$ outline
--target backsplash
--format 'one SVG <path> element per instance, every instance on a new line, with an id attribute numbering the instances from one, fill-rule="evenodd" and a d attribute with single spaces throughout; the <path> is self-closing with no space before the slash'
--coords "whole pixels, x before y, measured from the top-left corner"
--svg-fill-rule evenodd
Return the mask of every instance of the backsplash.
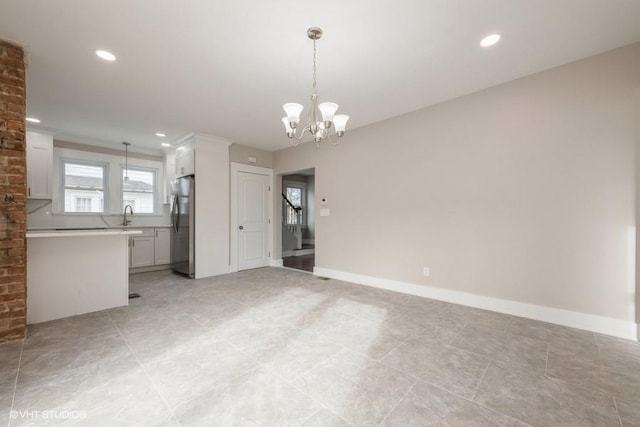
<path id="1" fill-rule="evenodd" d="M 45 200 L 27 199 L 27 229 L 54 228 L 95 228 L 121 225 L 123 220 L 123 215 L 105 214 L 106 215 L 94 214 L 56 214 L 52 213 L 52 208 L 51 201 Z M 144 215 L 140 214 L 127 217 L 132 221 L 129 226 L 150 226 L 170 225 L 169 204 L 161 204 L 162 213 L 153 215 L 147 214 Z"/>

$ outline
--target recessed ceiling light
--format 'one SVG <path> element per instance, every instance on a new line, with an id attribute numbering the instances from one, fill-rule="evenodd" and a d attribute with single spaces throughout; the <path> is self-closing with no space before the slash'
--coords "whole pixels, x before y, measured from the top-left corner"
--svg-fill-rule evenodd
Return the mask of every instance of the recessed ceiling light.
<path id="1" fill-rule="evenodd" d="M 115 55 L 107 51 L 103 50 L 96 50 L 95 52 L 98 57 L 104 60 L 109 61 L 115 61 L 116 59 Z"/>
<path id="2" fill-rule="evenodd" d="M 166 137 L 166 134 L 165 134 L 161 132 L 157 132 L 155 135 L 159 137 L 163 137 L 162 138 Z"/>
<path id="3" fill-rule="evenodd" d="M 35 123 L 39 123 L 42 121 L 36 118 L 31 117 L 27 117 L 25 120 L 29 122 Z"/>
<path id="4" fill-rule="evenodd" d="M 480 45 L 483 47 L 487 47 L 491 46 L 495 44 L 499 41 L 501 37 L 500 34 L 492 34 L 485 37 L 481 40 Z"/>
<path id="5" fill-rule="evenodd" d="M 164 147 L 171 147 L 171 144 L 167 143 L 162 143 L 161 145 Z"/>

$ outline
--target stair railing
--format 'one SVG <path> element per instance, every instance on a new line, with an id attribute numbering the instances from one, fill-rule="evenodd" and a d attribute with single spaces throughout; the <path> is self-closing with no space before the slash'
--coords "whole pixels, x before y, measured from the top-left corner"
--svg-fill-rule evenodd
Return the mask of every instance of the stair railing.
<path id="1" fill-rule="evenodd" d="M 303 209 L 299 206 L 295 206 L 286 196 L 283 192 L 282 194 L 283 200 L 283 226 L 287 228 L 292 233 L 296 239 L 296 249 L 302 249 L 302 220 L 303 218 L 302 213 Z"/>

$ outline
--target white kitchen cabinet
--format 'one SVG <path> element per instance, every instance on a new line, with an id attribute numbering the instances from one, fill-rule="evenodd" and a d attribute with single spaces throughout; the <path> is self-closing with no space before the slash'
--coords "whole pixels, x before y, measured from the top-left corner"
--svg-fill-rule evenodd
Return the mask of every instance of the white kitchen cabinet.
<path id="1" fill-rule="evenodd" d="M 195 174 L 195 152 L 193 144 L 191 142 L 187 142 L 176 148 L 175 155 L 175 177 L 178 178 L 183 176 Z"/>
<path id="2" fill-rule="evenodd" d="M 27 186 L 27 197 L 34 199 L 52 199 L 53 157 L 53 136 L 27 131 L 26 134 L 26 164 Z"/>
<path id="3" fill-rule="evenodd" d="M 130 268 L 146 267 L 153 266 L 155 261 L 155 236 L 154 229 L 150 228 L 139 229 L 141 234 L 131 237 L 129 242 L 130 252 Z"/>
<path id="4" fill-rule="evenodd" d="M 133 237 L 131 240 L 130 267 L 134 268 L 152 266 L 154 265 L 154 245 L 155 247 L 154 237 Z"/>
<path id="5" fill-rule="evenodd" d="M 163 197 L 163 203 L 171 204 L 172 200 L 171 195 L 173 192 L 173 182 L 175 179 L 175 173 L 176 169 L 175 160 L 175 151 L 165 153 L 164 161 L 165 163 L 164 173 L 165 181 Z"/>
<path id="6" fill-rule="evenodd" d="M 155 228 L 155 265 L 161 265 L 170 263 L 170 228 Z"/>
<path id="7" fill-rule="evenodd" d="M 160 228 L 147 228 L 137 229 L 142 233 L 130 238 L 129 245 L 130 252 L 129 257 L 130 262 L 129 267 L 133 269 L 166 265 L 170 263 L 170 229 L 166 227 Z"/>

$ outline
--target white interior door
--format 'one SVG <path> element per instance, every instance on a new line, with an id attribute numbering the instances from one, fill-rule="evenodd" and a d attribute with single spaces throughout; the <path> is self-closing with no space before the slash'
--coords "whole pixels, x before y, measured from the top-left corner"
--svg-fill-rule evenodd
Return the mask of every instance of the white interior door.
<path id="1" fill-rule="evenodd" d="M 261 267 L 268 265 L 268 193 L 269 177 L 265 175 L 238 171 L 238 269 L 243 270 Z"/>

